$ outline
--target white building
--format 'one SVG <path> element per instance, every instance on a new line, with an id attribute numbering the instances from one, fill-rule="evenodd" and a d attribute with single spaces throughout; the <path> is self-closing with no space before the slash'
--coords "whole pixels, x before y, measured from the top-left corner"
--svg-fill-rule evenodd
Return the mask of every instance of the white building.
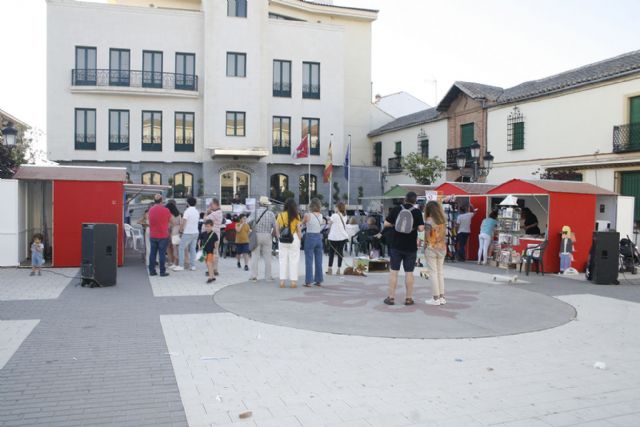
<path id="1" fill-rule="evenodd" d="M 412 95 L 403 91 L 383 96 L 379 95 L 376 95 L 374 104 L 380 109 L 394 118 L 398 118 L 404 116 L 428 109 L 431 106 Z"/>
<path id="2" fill-rule="evenodd" d="M 491 182 L 501 182 L 513 178 L 530 178 L 570 179 L 588 182 L 621 194 L 636 197 L 635 221 L 640 221 L 640 51 L 635 51 L 539 80 L 527 82 L 505 90 L 488 110 L 488 148 L 494 156 L 494 166 L 488 178 Z"/>
<path id="3" fill-rule="evenodd" d="M 163 0 L 150 3 L 145 0 L 111 0 L 109 5 L 66 0 L 48 0 L 48 158 L 66 164 L 125 166 L 133 182 L 173 184 L 176 196 L 187 194 L 219 196 L 226 205 L 237 192 L 243 197 L 269 194 L 278 199 L 287 189 L 306 202 L 307 160 L 295 165 L 290 155 L 307 133 L 311 134 L 311 192 L 328 196 L 329 185 L 321 182 L 330 141 L 335 165 L 342 165 L 348 140 L 352 141 L 352 181 L 363 186 L 368 196 L 379 193 L 379 184 L 368 177 L 378 177 L 379 171 L 371 167 L 373 155 L 366 135 L 370 128 L 371 24 L 377 17 L 377 11 L 335 6 L 299 0 Z M 345 181 L 340 167 L 335 167 L 335 181 Z"/>
<path id="4" fill-rule="evenodd" d="M 447 124 L 447 118 L 443 116 L 434 108 L 424 110 L 395 119 L 369 133 L 369 137 L 374 149 L 374 165 L 382 167 L 384 174 L 384 192 L 399 184 L 412 184 L 416 181 L 408 176 L 402 165 L 403 158 L 410 153 L 419 153 L 424 157 L 432 158 L 437 157 L 442 160 L 446 160 L 447 138 L 448 133 Z M 444 172 L 443 177 L 436 182 L 430 183 L 436 185 L 445 181 Z"/>

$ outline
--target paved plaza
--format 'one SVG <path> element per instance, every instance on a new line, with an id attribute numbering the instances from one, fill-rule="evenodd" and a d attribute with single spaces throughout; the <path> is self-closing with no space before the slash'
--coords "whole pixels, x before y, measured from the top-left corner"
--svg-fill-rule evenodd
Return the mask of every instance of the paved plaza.
<path id="1" fill-rule="evenodd" d="M 0 426 L 60 425 L 199 426 L 237 425 L 264 426 L 562 426 L 566 425 L 637 426 L 640 415 L 640 283 L 623 280 L 620 286 L 595 286 L 577 277 L 522 275 L 516 285 L 492 280 L 497 270 L 472 264 L 446 264 L 447 306 L 425 306 L 431 283 L 416 279 L 416 306 L 384 306 L 387 273 L 372 273 L 367 277 L 329 276 L 321 288 L 279 289 L 276 281 L 248 282 L 249 273 L 236 268 L 234 259 L 221 260 L 221 275 L 214 285 L 205 285 L 204 270 L 171 273 L 170 278 L 149 277 L 139 257 L 130 257 L 118 273 L 118 285 L 110 288 L 80 288 L 76 270 L 45 270 L 42 277 L 29 278 L 27 269 L 0 269 Z M 405 289 L 400 285 L 396 301 L 403 302 Z"/>

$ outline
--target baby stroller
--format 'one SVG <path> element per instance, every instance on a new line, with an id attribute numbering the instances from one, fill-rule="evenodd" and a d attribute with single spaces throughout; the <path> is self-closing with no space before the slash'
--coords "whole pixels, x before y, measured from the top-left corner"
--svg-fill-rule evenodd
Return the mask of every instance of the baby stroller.
<path id="1" fill-rule="evenodd" d="M 628 235 L 627 238 L 620 239 L 619 254 L 620 252 L 619 271 L 622 272 L 629 272 L 632 274 L 637 274 L 637 266 L 640 265 L 640 254 L 635 244 L 631 240 Z"/>

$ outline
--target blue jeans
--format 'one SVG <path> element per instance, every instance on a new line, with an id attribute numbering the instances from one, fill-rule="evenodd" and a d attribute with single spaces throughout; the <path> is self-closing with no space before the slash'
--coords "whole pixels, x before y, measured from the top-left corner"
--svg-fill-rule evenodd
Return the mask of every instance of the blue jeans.
<path id="1" fill-rule="evenodd" d="M 323 254 L 322 233 L 307 233 L 305 237 L 304 249 L 305 257 L 305 284 L 310 284 L 314 282 L 323 283 L 322 260 Z M 315 267 L 315 275 L 314 272 L 314 265 Z"/>
<path id="2" fill-rule="evenodd" d="M 198 234 L 183 234 L 179 246 L 179 265 L 184 268 L 185 248 L 189 247 L 189 262 L 192 267 L 196 265 L 196 246 L 197 242 Z"/>
<path id="3" fill-rule="evenodd" d="M 159 255 L 159 264 L 160 274 L 164 274 L 166 270 L 165 266 L 166 252 L 168 246 L 169 238 L 150 238 L 150 246 L 149 263 L 148 267 L 151 274 L 155 273 L 156 259 Z"/>
<path id="4" fill-rule="evenodd" d="M 466 247 L 469 235 L 469 233 L 463 232 L 459 232 L 457 235 L 457 241 L 458 245 L 457 256 L 459 260 L 464 261 L 466 260 Z"/>

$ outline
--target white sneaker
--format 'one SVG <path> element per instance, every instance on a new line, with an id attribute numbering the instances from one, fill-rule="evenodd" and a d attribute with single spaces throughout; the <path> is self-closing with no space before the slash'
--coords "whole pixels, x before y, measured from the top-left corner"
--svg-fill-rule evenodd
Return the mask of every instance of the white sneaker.
<path id="1" fill-rule="evenodd" d="M 191 266 L 190 269 L 192 271 L 196 271 L 196 266 Z"/>
<path id="2" fill-rule="evenodd" d="M 433 298 L 425 300 L 425 304 L 430 305 L 438 306 L 441 305 L 440 300 L 441 299 L 434 299 Z"/>
<path id="3" fill-rule="evenodd" d="M 443 297 L 438 300 L 439 302 L 440 300 L 440 305 L 445 305 L 447 303 L 445 298 Z"/>
<path id="4" fill-rule="evenodd" d="M 176 265 L 171 268 L 174 271 L 183 271 L 184 269 L 184 267 L 177 265 Z"/>

